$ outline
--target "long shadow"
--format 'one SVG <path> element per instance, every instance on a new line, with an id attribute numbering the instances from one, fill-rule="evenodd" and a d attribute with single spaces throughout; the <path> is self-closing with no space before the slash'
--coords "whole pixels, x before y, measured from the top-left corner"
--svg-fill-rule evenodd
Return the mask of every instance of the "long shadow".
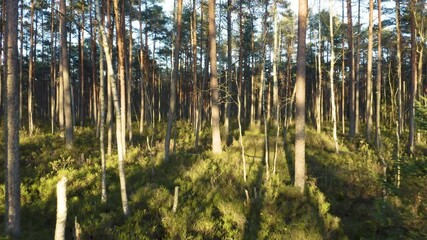
<path id="1" fill-rule="evenodd" d="M 333 153 L 319 152 L 309 150 L 306 154 L 308 175 L 316 178 L 318 188 L 325 194 L 327 201 L 331 203 L 331 213 L 339 217 L 345 234 L 351 239 L 398 239 L 403 237 L 406 231 L 402 226 L 402 217 L 398 211 L 392 208 L 390 204 L 381 197 L 381 191 L 382 187 L 379 179 L 376 179 L 368 169 L 363 169 L 368 165 L 365 164 L 358 168 L 353 168 L 343 161 L 336 163 L 337 159 L 344 158 L 344 154 L 350 154 L 344 152 L 334 160 Z"/>
<path id="2" fill-rule="evenodd" d="M 264 205 L 264 195 L 262 192 L 263 176 L 265 168 L 263 167 L 259 167 L 254 187 L 256 187 L 258 192 L 257 196 L 252 198 L 250 205 L 250 209 L 248 214 L 246 218 L 247 220 L 245 224 L 244 230 L 243 239 L 258 239 L 258 234 L 261 229 L 261 217 L 260 213 Z"/>

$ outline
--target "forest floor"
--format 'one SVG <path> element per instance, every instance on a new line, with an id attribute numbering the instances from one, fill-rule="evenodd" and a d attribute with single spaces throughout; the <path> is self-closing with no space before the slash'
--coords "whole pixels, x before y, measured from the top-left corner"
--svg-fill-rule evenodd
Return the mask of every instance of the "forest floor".
<path id="1" fill-rule="evenodd" d="M 122 215 L 117 168 L 117 155 L 113 153 L 107 160 L 108 202 L 101 203 L 101 175 L 99 143 L 92 128 L 76 128 L 74 149 L 66 149 L 60 136 L 45 133 L 47 129 L 40 130 L 31 137 L 22 130 L 20 144 L 21 158 L 22 239 L 52 239 L 54 235 L 56 208 L 56 183 L 63 176 L 68 177 L 67 190 L 68 207 L 67 228 L 67 239 L 71 239 L 75 220 L 79 222 L 83 232 L 83 239 L 427 239 L 427 151 L 425 146 L 418 149 L 417 157 L 403 157 L 396 161 L 393 134 L 384 133 L 382 151 L 376 151 L 360 138 L 351 142 L 341 141 L 339 153 L 335 153 L 333 141 L 329 134 L 316 132 L 307 127 L 306 157 L 307 177 L 306 191 L 302 193 L 292 186 L 293 168 L 293 129 L 289 129 L 284 146 L 281 132 L 278 139 L 276 173 L 273 172 L 276 140 L 276 131 L 274 127 L 269 128 L 268 151 L 269 163 L 267 180 L 265 138 L 261 127 L 252 127 L 245 131 L 244 137 L 245 155 L 248 178 L 244 183 L 241 150 L 236 131 L 232 133 L 234 139 L 221 155 L 213 155 L 208 151 L 210 142 L 209 129 L 203 129 L 201 136 L 201 151 L 194 150 L 194 135 L 191 126 L 184 122 L 177 122 L 170 162 L 163 162 L 164 126 L 159 123 L 156 128 L 146 129 L 143 135 L 133 134 L 133 145 L 128 147 L 125 165 L 130 214 L 127 218 Z M 172 210 L 174 188 L 179 186 L 179 202 L 176 214 Z M 1 167 L 0 178 L 0 199 L 4 199 L 4 182 L 5 170 Z M 396 185 L 397 166 L 400 166 L 402 179 L 398 189 Z M 0 218 L 4 219 L 4 200 L 0 200 Z M 1 154 L 0 162 L 4 165 L 4 154 Z M 0 220 L 0 226 L 3 230 L 4 223 Z"/>

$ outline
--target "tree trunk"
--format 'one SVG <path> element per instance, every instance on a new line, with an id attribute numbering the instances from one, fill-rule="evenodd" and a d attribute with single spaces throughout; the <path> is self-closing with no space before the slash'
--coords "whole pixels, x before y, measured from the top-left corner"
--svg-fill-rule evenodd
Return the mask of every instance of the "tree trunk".
<path id="1" fill-rule="evenodd" d="M 322 112 L 321 114 L 322 98 L 322 82 L 323 78 L 322 73 L 322 35 L 320 15 L 319 14 L 318 33 L 318 82 L 316 88 L 316 129 L 319 134 L 321 132 Z M 319 11 L 320 13 L 321 4 L 321 0 L 319 0 Z"/>
<path id="2" fill-rule="evenodd" d="M 371 141 L 372 125 L 372 109 L 373 101 L 372 84 L 373 86 L 372 79 L 372 60 L 373 38 L 373 0 L 370 0 L 369 3 L 369 17 L 368 40 L 368 49 L 367 76 L 366 99 L 366 139 L 369 143 Z"/>
<path id="3" fill-rule="evenodd" d="M 30 12 L 31 17 L 30 24 L 30 44 L 29 59 L 28 76 L 27 97 L 28 99 L 27 103 L 28 103 L 27 107 L 28 115 L 28 131 L 30 136 L 32 136 L 34 128 L 33 121 L 33 88 L 34 66 L 35 63 L 34 60 L 34 48 L 35 50 L 34 43 L 34 0 L 32 0 L 31 3 L 31 8 Z"/>
<path id="4" fill-rule="evenodd" d="M 333 20 L 334 16 L 334 2 L 333 0 L 329 0 L 330 8 L 330 16 L 329 20 L 330 28 L 330 45 L 331 43 L 330 49 L 331 53 L 330 62 L 330 83 L 331 105 L 332 116 L 333 130 L 333 138 L 335 145 L 335 151 L 337 154 L 339 150 L 337 134 L 337 114 L 335 98 L 334 79 L 334 69 L 335 61 L 334 40 L 334 24 Z"/>
<path id="5" fill-rule="evenodd" d="M 54 239 L 57 240 L 65 240 L 65 229 L 66 225 L 67 209 L 67 205 L 66 188 L 67 178 L 62 176 L 61 180 L 58 181 L 57 186 L 56 193 L 57 191 L 57 211 L 56 220 L 55 235 Z"/>
<path id="6" fill-rule="evenodd" d="M 82 18 L 81 22 L 82 26 L 80 28 L 79 37 L 80 38 L 79 45 L 79 51 L 80 71 L 80 96 L 79 107 L 80 112 L 79 116 L 80 120 L 80 125 L 84 127 L 85 110 L 84 112 L 85 106 L 85 93 L 84 88 L 85 90 L 84 79 L 84 31 L 83 27 L 85 23 L 85 17 L 84 10 L 85 4 L 80 4 L 82 5 L 81 14 Z"/>
<path id="7" fill-rule="evenodd" d="M 116 123 L 116 134 L 118 154 L 118 167 L 120 183 L 120 188 L 123 212 L 125 216 L 129 216 L 129 211 L 127 195 L 126 188 L 126 182 L 124 168 L 124 156 L 122 140 L 123 139 L 122 135 L 125 134 L 121 129 L 122 123 L 118 93 L 116 84 L 116 80 L 112 64 L 112 60 L 109 47 L 108 42 L 106 35 L 104 31 L 104 27 L 100 25 L 97 25 L 100 33 L 101 43 L 105 55 L 107 66 L 108 80 L 110 81 L 113 99 L 115 111 Z M 99 0 L 96 0 L 97 20 L 99 24 L 101 21 L 99 2 Z"/>
<path id="8" fill-rule="evenodd" d="M 348 40 L 349 50 L 350 65 L 349 66 L 350 74 L 349 103 L 349 118 L 350 123 L 349 128 L 349 138 L 352 139 L 355 137 L 356 130 L 355 129 L 356 122 L 355 115 L 355 79 L 356 75 L 355 68 L 355 58 L 354 49 L 353 34 L 352 11 L 352 4 L 351 0 L 347 0 L 347 36 Z"/>
<path id="9" fill-rule="evenodd" d="M 397 99 L 398 105 L 397 103 L 398 113 L 398 119 L 397 123 L 398 125 L 397 132 L 398 130 L 398 135 L 401 136 L 402 130 L 403 121 L 403 117 L 402 108 L 403 110 L 402 101 L 402 51 L 401 47 L 402 42 L 401 38 L 400 17 L 400 0 L 395 0 L 396 4 L 396 20 L 397 42 L 397 74 L 397 82 L 398 80 L 397 87 Z"/>
<path id="10" fill-rule="evenodd" d="M 99 93 L 100 109 L 100 144 L 101 166 L 101 202 L 107 202 L 107 191 L 106 174 L 106 170 L 105 147 L 105 109 L 106 111 L 105 104 L 105 94 L 106 90 L 104 74 L 104 55 L 103 51 L 100 51 L 99 65 L 99 69 L 100 77 L 99 75 L 100 87 Z M 104 22 L 102 17 L 102 27 Z"/>
<path id="11" fill-rule="evenodd" d="M 182 0 L 178 0 L 177 9 L 177 16 L 176 20 L 177 34 L 175 38 L 174 64 L 173 73 L 173 77 L 170 86 L 170 97 L 167 128 L 165 143 L 165 161 L 169 161 L 170 145 L 170 141 L 173 122 L 175 118 L 176 98 L 176 84 L 178 80 L 179 62 L 179 57 L 181 40 L 182 16 Z"/>
<path id="12" fill-rule="evenodd" d="M 121 132 L 123 133 L 121 141 L 123 153 L 126 154 L 126 145 L 125 141 L 126 125 L 126 90 L 125 67 L 125 60 L 124 25 L 124 15 L 123 17 L 124 9 L 119 9 L 119 0 L 114 0 L 113 2 L 114 6 L 114 10 L 115 22 L 117 37 L 118 61 L 118 77 L 120 84 L 120 108 L 121 112 L 120 113 L 122 121 L 121 122 Z"/>
<path id="13" fill-rule="evenodd" d="M 417 88 L 417 67 L 416 34 L 416 18 L 415 14 L 416 14 L 415 6 L 416 0 L 410 0 L 411 24 L 411 77 L 409 93 L 409 101 L 408 105 L 409 109 L 409 133 L 407 147 L 407 152 L 412 155 L 414 150 L 415 144 L 415 107 L 414 107 Z"/>
<path id="14" fill-rule="evenodd" d="M 300 188 L 300 192 L 304 192 L 305 180 L 305 174 L 306 170 L 305 165 L 305 100 L 306 66 L 306 38 L 308 5 L 307 0 L 299 0 L 298 23 L 298 38 L 297 61 L 297 69 L 296 86 L 297 95 L 296 93 L 295 139 L 295 186 Z"/>
<path id="15" fill-rule="evenodd" d="M 381 14 L 381 0 L 378 0 L 378 59 L 377 68 L 376 99 L 376 123 L 375 142 L 376 148 L 379 148 L 381 144 L 381 133 L 380 129 L 381 115 L 381 92 L 382 72 L 381 74 L 382 68 L 382 55 L 381 34 L 382 29 Z"/>
<path id="16" fill-rule="evenodd" d="M 69 57 L 68 55 L 66 25 L 66 5 L 65 0 L 61 0 L 60 5 L 60 25 L 61 47 L 61 58 L 62 74 L 64 91 L 63 95 L 64 101 L 65 125 L 65 140 L 67 148 L 71 148 L 73 145 L 73 120 L 71 98 L 71 86 L 69 74 Z"/>
<path id="17" fill-rule="evenodd" d="M 131 99 L 132 93 L 132 73 L 133 51 L 133 39 L 132 34 L 133 36 L 132 15 L 133 15 L 132 11 L 132 7 L 130 7 L 129 10 L 130 11 L 129 15 L 129 34 L 128 51 L 129 57 L 128 55 L 127 70 L 127 78 L 126 99 L 126 118 L 127 122 L 126 123 L 128 130 L 128 139 L 130 143 L 131 145 L 132 143 L 133 132 L 132 129 L 132 118 L 131 109 L 132 103 Z"/>
<path id="18" fill-rule="evenodd" d="M 209 34 L 209 51 L 210 67 L 211 69 L 210 74 L 211 102 L 211 113 L 212 135 L 212 151 L 217 154 L 222 152 L 221 140 L 220 131 L 220 123 L 219 100 L 219 89 L 217 75 L 216 36 L 215 11 L 215 0 L 209 0 L 208 4 Z"/>
<path id="19" fill-rule="evenodd" d="M 3 14 L 6 14 L 6 23 L 5 56 L 6 83 L 5 94 L 5 132 L 5 143 L 6 171 L 5 186 L 6 190 L 5 205 L 5 225 L 6 233 L 12 238 L 18 238 L 20 234 L 20 214 L 21 210 L 20 197 L 20 182 L 19 161 L 20 157 L 19 150 L 19 92 L 19 88 L 18 69 L 17 65 L 18 61 L 18 50 L 17 46 L 18 34 L 18 1 L 9 1 Z"/>
<path id="20" fill-rule="evenodd" d="M 55 0 L 51 0 L 51 39 L 50 37 L 51 43 L 51 61 L 50 78 L 51 76 L 50 85 L 51 90 L 50 95 L 50 104 L 51 102 L 50 108 L 51 108 L 50 112 L 51 116 L 51 131 L 52 135 L 54 133 L 55 117 L 55 97 L 56 83 L 55 85 L 56 79 L 56 57 L 54 57 L 55 46 L 54 41 L 56 41 L 56 39 L 54 36 L 54 19 L 55 13 L 54 8 L 55 4 Z M 22 95 L 22 90 L 21 93 Z"/>
<path id="21" fill-rule="evenodd" d="M 231 112 L 232 96 L 231 97 L 232 91 L 232 19 L 231 17 L 233 1 L 232 0 L 228 0 L 227 15 L 227 75 L 226 80 L 227 78 L 227 91 L 226 95 L 227 95 L 226 105 L 225 109 L 226 113 L 224 124 L 226 141 L 228 145 L 230 140 L 229 136 Z M 239 3 L 241 4 L 241 0 Z"/>

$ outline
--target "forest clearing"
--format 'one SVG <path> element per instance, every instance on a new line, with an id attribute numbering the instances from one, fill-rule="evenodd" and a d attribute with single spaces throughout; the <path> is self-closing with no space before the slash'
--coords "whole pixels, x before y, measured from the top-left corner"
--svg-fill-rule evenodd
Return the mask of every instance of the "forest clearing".
<path id="1" fill-rule="evenodd" d="M 0 0 L 0 154 L 0 235 L 0 239 L 372 239 L 427 239 L 427 63 L 426 59 L 427 11 L 425 0 L 396 1 L 368 0 L 255 0 L 139 0 Z"/>

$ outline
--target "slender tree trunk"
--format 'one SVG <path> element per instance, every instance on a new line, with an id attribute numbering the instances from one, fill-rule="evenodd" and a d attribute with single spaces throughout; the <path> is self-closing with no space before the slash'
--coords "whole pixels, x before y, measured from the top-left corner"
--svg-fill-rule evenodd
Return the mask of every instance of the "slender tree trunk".
<path id="1" fill-rule="evenodd" d="M 71 148 L 73 145 L 73 117 L 72 113 L 71 92 L 71 86 L 69 74 L 69 58 L 68 54 L 66 34 L 67 34 L 66 29 L 66 5 L 65 0 L 61 0 L 60 5 L 60 21 L 61 51 L 61 58 L 62 74 L 64 89 L 63 98 L 64 96 L 64 102 L 65 124 L 65 140 L 67 148 Z"/>
<path id="2" fill-rule="evenodd" d="M 126 125 L 126 90 L 125 67 L 125 56 L 124 29 L 124 15 L 123 17 L 124 9 L 119 9 L 119 0 L 113 0 L 114 8 L 114 13 L 116 26 L 117 38 L 118 60 L 118 78 L 120 82 L 120 108 L 121 112 L 120 113 L 122 121 L 121 122 L 121 132 L 123 133 L 121 141 L 120 141 L 122 145 L 123 153 L 126 154 L 126 145 L 125 141 Z"/>
<path id="3" fill-rule="evenodd" d="M 19 98 L 18 57 L 18 50 L 17 46 L 18 34 L 18 1 L 8 1 L 3 15 L 6 15 L 5 59 L 6 80 L 5 97 L 5 135 L 5 145 L 6 169 L 5 186 L 6 190 L 5 205 L 5 225 L 6 233 L 12 238 L 18 238 L 20 234 L 20 214 L 21 210 L 20 197 L 20 180 L 19 161 L 20 157 L 19 150 Z"/>
<path id="4" fill-rule="evenodd" d="M 22 87 L 24 79 L 23 78 L 23 66 L 24 58 L 23 60 L 24 54 L 23 56 L 24 44 L 24 34 L 23 34 L 24 16 L 23 12 L 24 6 L 24 0 L 21 0 L 20 19 L 20 50 L 19 55 L 20 53 L 19 62 L 19 112 L 19 120 L 20 124 L 22 124 L 22 120 L 23 102 L 23 89 Z M 53 47 L 53 42 L 51 38 L 51 44 Z M 1 37 L 0 41 L 2 41 Z M 1 31 L 0 34 L 2 33 Z M 1 42 L 0 45 L 1 47 Z M 0 90 L 1 92 L 1 87 Z M 1 98 L 1 93 L 0 96 Z"/>
<path id="5" fill-rule="evenodd" d="M 210 67 L 211 69 L 210 74 L 211 102 L 211 113 L 212 135 L 212 151 L 217 154 L 222 152 L 221 140 L 220 131 L 220 123 L 219 100 L 219 89 L 217 75 L 216 36 L 215 11 L 215 0 L 209 0 L 208 4 L 209 34 L 209 51 Z"/>
<path id="6" fill-rule="evenodd" d="M 33 119 L 33 88 L 34 66 L 35 63 L 34 60 L 34 48 L 35 50 L 34 43 L 34 0 L 31 1 L 30 20 L 30 50 L 29 57 L 28 78 L 27 94 L 28 102 L 27 100 L 28 106 L 27 104 L 28 118 L 28 131 L 30 136 L 32 136 L 34 130 Z"/>
<path id="7" fill-rule="evenodd" d="M 381 144 L 381 133 L 380 129 L 381 115 L 381 92 L 382 72 L 381 74 L 382 68 L 382 55 L 381 34 L 382 29 L 381 14 L 381 0 L 378 0 L 378 58 L 377 69 L 376 98 L 376 125 L 375 140 L 375 144 L 377 148 L 379 148 Z"/>
<path id="8" fill-rule="evenodd" d="M 337 134 L 337 118 L 336 116 L 337 114 L 335 98 L 334 79 L 334 69 L 335 61 L 334 40 L 334 24 L 333 20 L 334 16 L 334 0 L 329 0 L 330 8 L 330 16 L 329 20 L 330 28 L 330 45 L 331 43 L 330 49 L 331 53 L 330 62 L 330 83 L 331 105 L 332 116 L 333 130 L 333 137 L 335 145 L 335 150 L 337 154 L 339 150 Z"/>
<path id="9" fill-rule="evenodd" d="M 267 28 L 268 5 L 269 0 L 264 0 L 264 7 L 265 7 L 264 11 L 262 37 L 262 52 L 260 81 L 261 81 L 260 93 L 261 97 L 259 98 L 261 103 L 262 108 L 260 112 L 262 112 L 263 119 L 264 123 L 264 154 L 265 162 L 266 176 L 266 180 L 269 180 L 270 176 L 269 175 L 269 153 L 268 130 L 268 125 L 267 116 L 270 109 L 266 110 L 268 98 L 265 89 L 266 89 L 265 70 L 266 54 Z"/>
<path id="10" fill-rule="evenodd" d="M 273 3 L 274 26 L 274 30 L 273 57 L 273 112 L 275 116 L 276 126 L 278 125 L 279 117 L 279 111 L 280 107 L 279 103 L 278 82 L 278 76 L 277 65 L 279 52 L 278 45 L 278 33 L 277 12 L 277 4 L 276 0 L 274 0 Z"/>
<path id="11" fill-rule="evenodd" d="M 54 41 L 56 41 L 56 39 L 54 36 L 54 26 L 55 6 L 55 0 L 51 0 L 51 39 L 50 37 L 51 43 L 51 67 L 50 71 L 51 83 L 50 87 L 51 87 L 50 97 L 51 107 L 50 105 L 51 111 L 50 109 L 51 117 L 51 131 L 52 135 L 54 133 L 55 115 L 55 95 L 56 83 L 55 85 L 56 79 L 56 58 L 54 53 L 55 51 L 55 46 Z M 22 96 L 22 92 L 21 90 L 21 94 Z"/>
<path id="12" fill-rule="evenodd" d="M 228 145 L 229 143 L 229 133 L 231 113 L 232 93 L 232 21 L 231 17 L 233 2 L 232 0 L 228 0 L 227 15 L 227 91 L 226 110 L 225 108 L 226 113 L 224 125 L 225 131 L 226 141 Z M 241 0 L 240 3 L 241 5 Z"/>
<path id="13" fill-rule="evenodd" d="M 347 35 L 349 47 L 349 54 L 350 64 L 349 66 L 350 74 L 349 103 L 349 118 L 350 123 L 349 128 L 349 138 L 352 139 L 355 137 L 356 130 L 355 129 L 356 123 L 355 114 L 355 77 L 356 79 L 355 62 L 354 46 L 353 37 L 353 33 L 352 10 L 352 4 L 351 0 L 347 0 Z"/>
<path id="14" fill-rule="evenodd" d="M 179 62 L 180 46 L 181 42 L 182 14 L 182 0 L 178 0 L 177 9 L 177 16 L 176 20 L 177 34 L 175 38 L 175 42 L 174 61 L 173 77 L 170 86 L 170 97 L 167 128 L 165 143 L 165 161 L 169 161 L 170 145 L 170 141 L 173 122 L 175 118 L 176 100 L 176 84 L 178 80 Z"/>
<path id="15" fill-rule="evenodd" d="M 107 200 L 107 193 L 106 172 L 105 145 L 104 139 L 105 139 L 105 103 L 105 94 L 106 90 L 104 74 L 104 55 L 103 51 L 100 51 L 99 65 L 100 73 L 100 89 L 99 93 L 100 109 L 100 143 L 101 165 L 101 202 L 105 203 Z"/>
<path id="16" fill-rule="evenodd" d="M 409 133 L 407 147 L 407 152 L 412 155 L 414 150 L 415 144 L 415 107 L 414 107 L 417 88 L 417 54 L 416 47 L 417 49 L 416 36 L 416 12 L 415 8 L 416 0 L 410 0 L 411 24 L 411 77 L 409 93 L 409 101 L 408 105 L 409 109 Z"/>
<path id="17" fill-rule="evenodd" d="M 361 8 L 360 4 L 360 0 L 358 0 L 358 33 L 356 36 L 356 55 L 355 70 L 356 74 L 355 89 L 355 95 L 354 99 L 355 103 L 355 110 L 354 108 L 355 116 L 355 134 L 356 136 L 359 132 L 359 124 L 360 118 L 359 119 L 360 108 L 359 110 L 360 102 L 359 94 L 360 92 L 360 85 L 361 74 L 359 70 L 360 70 L 360 43 L 359 41 L 361 32 L 360 13 L 360 8 Z"/>
<path id="18" fill-rule="evenodd" d="M 306 170 L 305 165 L 305 99 L 306 65 L 306 40 L 307 20 L 308 4 L 307 0 L 299 0 L 298 21 L 298 38 L 297 61 L 297 69 L 296 88 L 297 94 L 296 94 L 295 139 L 295 186 L 300 188 L 300 192 L 304 192 Z"/>
<path id="19" fill-rule="evenodd" d="M 80 125 L 84 127 L 84 120 L 85 116 L 84 112 L 85 104 L 85 93 L 84 88 L 85 90 L 84 79 L 84 31 L 83 27 L 85 23 L 85 13 L 84 15 L 85 8 L 84 10 L 85 6 L 86 5 L 82 4 L 81 15 L 82 19 L 81 24 L 79 35 L 80 39 L 79 44 L 79 51 L 80 71 L 80 99 L 79 104 L 80 116 Z"/>
<path id="20" fill-rule="evenodd" d="M 121 130 L 122 123 L 118 93 L 116 84 L 116 80 L 112 64 L 112 60 L 109 47 L 108 42 L 106 35 L 104 31 L 104 27 L 98 24 L 98 28 L 100 33 L 100 39 L 103 50 L 105 55 L 107 66 L 108 80 L 110 81 L 113 99 L 115 111 L 116 123 L 116 134 L 118 154 L 118 167 L 120 183 L 120 188 L 123 212 L 125 216 L 129 216 L 129 211 L 127 194 L 126 189 L 126 181 L 124 169 L 124 156 L 122 140 L 123 139 L 122 134 L 126 134 Z M 101 21 L 99 2 L 99 0 L 96 0 L 97 20 L 99 24 Z"/>
<path id="21" fill-rule="evenodd" d="M 108 129 L 107 134 L 107 155 L 111 155 L 112 148 L 113 142 L 113 101 L 111 83 L 112 81 L 109 74 L 107 74 L 107 125 Z M 112 39 L 113 33 L 113 25 L 111 22 L 111 6 L 110 2 L 112 1 L 107 1 L 106 8 L 107 6 L 107 18 L 108 40 L 108 44 L 110 52 L 110 55 L 112 55 L 111 51 L 113 38 Z"/>
<path id="22" fill-rule="evenodd" d="M 140 61 L 140 123 L 139 130 L 140 134 L 142 134 L 144 129 L 145 117 L 145 91 L 144 82 L 145 78 L 144 74 L 145 64 L 144 66 L 145 60 L 143 42 L 143 37 L 142 30 L 143 32 L 142 22 L 142 18 L 140 18 L 139 21 L 139 28 L 140 48 L 140 57 L 139 55 Z M 142 1 L 139 5 L 139 11 L 142 12 Z"/>
<path id="23" fill-rule="evenodd" d="M 194 96 L 193 102 L 194 104 L 195 118 L 194 122 L 195 126 L 195 133 L 196 137 L 195 144 L 195 149 L 199 148 L 198 147 L 199 133 L 200 126 L 199 123 L 199 118 L 201 117 L 198 105 L 198 99 L 200 94 L 200 89 L 198 85 L 197 72 L 197 19 L 196 4 L 196 0 L 193 0 L 192 5 L 193 3 L 193 6 L 191 20 L 192 51 L 193 65 L 193 76 L 194 88 L 193 86 L 194 92 Z"/>
<path id="24" fill-rule="evenodd" d="M 318 82 L 316 86 L 316 128 L 318 133 L 322 132 L 321 131 L 322 113 L 321 114 L 322 99 L 321 101 L 322 95 L 322 87 L 323 83 L 322 82 L 323 78 L 322 73 L 322 37 L 321 22 L 319 17 L 318 30 L 318 78 Z M 320 13 L 321 4 L 321 0 L 319 0 L 319 11 Z"/>
<path id="25" fill-rule="evenodd" d="M 370 0 L 369 2 L 370 8 L 369 13 L 369 17 L 368 40 L 368 49 L 367 76 L 366 99 L 366 138 L 369 143 L 371 141 L 372 125 L 372 108 L 373 102 L 372 85 L 372 60 L 373 38 L 373 0 Z"/>
<path id="26" fill-rule="evenodd" d="M 397 89 L 397 99 L 398 105 L 397 103 L 398 113 L 398 120 L 397 122 L 398 126 L 397 130 L 398 132 L 398 136 L 400 136 L 402 132 L 403 119 L 403 115 L 402 110 L 403 109 L 402 102 L 402 51 L 401 47 L 402 47 L 401 33 L 400 22 L 400 0 L 395 0 L 396 6 L 396 20 L 397 42 L 397 74 Z"/>
<path id="27" fill-rule="evenodd" d="M 342 67 L 341 72 L 342 76 L 341 89 L 341 115 L 342 133 L 344 136 L 345 132 L 345 54 L 344 37 L 342 37 L 341 47 L 342 47 L 341 55 L 342 63 Z M 344 23 L 344 0 L 342 0 L 342 23 Z"/>
<path id="28" fill-rule="evenodd" d="M 131 105 L 132 105 L 131 101 L 132 91 L 132 73 L 133 51 L 133 36 L 132 38 L 133 33 L 132 20 L 133 20 L 132 15 L 132 7 L 129 8 L 130 13 L 129 22 L 129 36 L 128 51 L 129 53 L 127 67 L 127 78 L 126 99 L 127 103 L 126 112 L 126 116 L 128 132 L 128 138 L 130 143 L 132 144 L 132 136 L 133 138 L 132 126 Z"/>

